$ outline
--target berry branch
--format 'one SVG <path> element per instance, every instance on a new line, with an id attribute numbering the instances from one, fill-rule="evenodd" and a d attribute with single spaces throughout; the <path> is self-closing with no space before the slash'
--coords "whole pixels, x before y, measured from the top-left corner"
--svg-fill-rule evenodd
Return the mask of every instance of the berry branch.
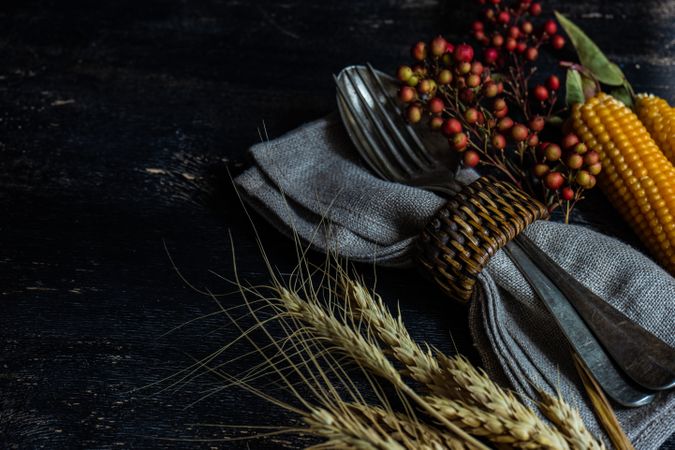
<path id="1" fill-rule="evenodd" d="M 591 151 L 572 133 L 544 142 L 539 136 L 555 136 L 556 132 L 553 122 L 560 121 L 557 115 L 565 110 L 556 110 L 561 82 L 556 74 L 550 74 L 543 83 L 531 84 L 538 72 L 536 62 L 544 45 L 559 50 L 565 46 L 565 38 L 559 34 L 556 21 L 549 19 L 539 26 L 534 23 L 542 12 L 541 4 L 526 0 L 520 0 L 507 4 L 500 0 L 478 0 L 483 7 L 482 18 L 471 25 L 471 33 L 478 43 L 475 47 L 466 43 L 454 44 L 439 35 L 429 42 L 419 41 L 410 49 L 414 64 L 399 66 L 397 77 L 401 84 L 398 96 L 407 106 L 405 115 L 409 122 L 416 123 L 426 119 L 430 127 L 446 136 L 451 148 L 463 154 L 462 160 L 465 167 L 483 166 L 487 170 L 494 171 L 545 203 L 551 211 L 561 206 L 566 223 L 576 203 L 582 199 L 584 191 L 593 187 L 601 167 L 597 153 Z"/>

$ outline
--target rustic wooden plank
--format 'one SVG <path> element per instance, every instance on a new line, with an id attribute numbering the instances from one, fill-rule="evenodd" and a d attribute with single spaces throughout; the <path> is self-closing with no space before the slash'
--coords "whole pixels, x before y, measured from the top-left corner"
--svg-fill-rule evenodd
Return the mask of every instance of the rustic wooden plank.
<path id="1" fill-rule="evenodd" d="M 347 65 L 366 61 L 390 71 L 406 55 L 409 42 L 441 32 L 457 38 L 473 15 L 470 2 L 360 0 L 337 2 L 199 0 L 192 3 L 164 0 L 106 2 L 26 0 L 0 4 L 0 249 L 0 443 L 8 448 L 233 447 L 232 443 L 180 441 L 223 437 L 223 430 L 190 425 L 197 423 L 251 424 L 284 423 L 289 418 L 239 390 L 227 390 L 186 409 L 205 391 L 218 386 L 219 381 L 205 376 L 177 390 L 138 389 L 177 372 L 238 334 L 219 317 L 208 318 L 163 337 L 172 328 L 217 310 L 214 300 L 190 290 L 173 269 L 163 245 L 193 285 L 222 293 L 232 288 L 208 270 L 230 276 L 233 269 L 228 231 L 234 236 L 241 274 L 255 282 L 266 278 L 249 223 L 229 185 L 227 170 L 237 173 L 246 163 L 245 149 L 259 139 L 257 130 L 263 121 L 272 137 L 334 110 L 334 91 L 330 74 Z M 548 3 L 579 21 L 622 66 L 638 90 L 649 90 L 674 101 L 672 37 L 675 14 L 672 2 L 589 1 L 578 4 L 559 0 Z M 449 303 L 414 273 L 381 269 L 377 285 L 392 304 L 397 301 L 415 336 L 451 352 L 450 329 L 459 349 L 473 355 L 462 308 Z M 577 220 L 633 242 L 634 237 L 596 193 L 577 216 Z M 293 246 L 261 220 L 257 222 L 271 258 L 283 272 L 293 268 Z M 277 437 L 269 442 L 252 441 L 237 448 L 287 448 L 307 441 Z M 237 294 L 221 298 L 224 305 L 240 304 Z M 675 449 L 673 439 L 663 449 Z"/>

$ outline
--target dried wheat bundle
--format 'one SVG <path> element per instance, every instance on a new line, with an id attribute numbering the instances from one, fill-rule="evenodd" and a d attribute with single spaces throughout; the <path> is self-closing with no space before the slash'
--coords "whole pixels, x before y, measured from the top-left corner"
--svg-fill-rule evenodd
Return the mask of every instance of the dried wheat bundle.
<path id="1" fill-rule="evenodd" d="M 350 304 L 354 313 L 363 318 L 370 331 L 389 347 L 392 353 L 406 368 L 411 377 L 426 386 L 431 392 L 425 399 L 446 418 L 473 435 L 485 437 L 496 443 L 507 444 L 517 448 L 569 449 L 564 433 L 548 425 L 510 393 L 502 389 L 483 372 L 478 370 L 463 357 L 448 357 L 437 351 L 435 356 L 430 350 L 423 350 L 409 335 L 400 316 L 394 318 L 379 297 L 372 295 L 369 290 L 343 272 L 340 276 L 340 283 L 346 299 Z"/>
<path id="2" fill-rule="evenodd" d="M 336 415 L 324 409 L 318 409 L 314 411 L 304 419 L 312 433 L 324 437 L 326 441 L 311 447 L 313 449 L 336 448 L 349 448 L 360 449 L 373 448 L 411 450 L 439 450 L 443 449 L 460 450 L 467 448 L 461 442 L 446 435 L 433 427 L 418 421 L 412 420 L 410 416 L 392 412 L 380 407 L 360 404 L 345 404 L 346 413 Z"/>
<path id="3" fill-rule="evenodd" d="M 226 386 L 239 386 L 297 415 L 302 425 L 284 427 L 269 434 L 294 433 L 314 436 L 324 440 L 308 448 L 368 449 L 488 449 L 487 440 L 498 448 L 545 449 L 581 448 L 584 442 L 593 443 L 585 448 L 603 448 L 585 429 L 577 413 L 561 400 L 545 402 L 542 407 L 555 426 L 549 424 L 461 356 L 449 357 L 436 350 L 419 345 L 411 338 L 399 313 L 395 318 L 379 297 L 349 275 L 342 265 L 330 259 L 324 267 L 310 266 L 301 250 L 298 268 L 288 279 L 276 276 L 267 260 L 272 281 L 270 286 L 256 287 L 245 285 L 237 278 L 235 282 L 246 301 L 246 316 L 255 320 L 254 326 L 245 329 L 228 311 L 222 310 L 241 331 L 240 341 L 249 341 L 260 360 L 254 367 L 236 375 L 229 375 L 224 369 L 233 360 L 213 366 L 215 359 L 222 351 L 216 352 L 198 364 L 228 381 Z M 294 404 L 281 402 L 265 388 L 253 387 L 256 382 L 270 375 L 278 378 L 282 387 L 294 397 Z M 378 401 L 366 400 L 352 378 L 353 372 L 344 364 L 347 360 L 365 376 Z M 392 409 L 381 385 L 382 380 L 393 388 L 402 406 Z M 269 342 L 264 344 L 252 335 L 260 332 Z M 285 334 L 280 337 L 269 330 L 274 325 Z M 429 422 L 416 417 L 420 412 Z M 392 359 L 405 366 L 401 370 Z"/>
<path id="4" fill-rule="evenodd" d="M 541 398 L 539 407 L 543 414 L 553 422 L 564 435 L 572 449 L 579 450 L 605 450 L 606 447 L 602 441 L 597 441 L 586 427 L 578 412 L 569 405 L 558 395 L 554 396 L 542 391 L 538 391 Z"/>

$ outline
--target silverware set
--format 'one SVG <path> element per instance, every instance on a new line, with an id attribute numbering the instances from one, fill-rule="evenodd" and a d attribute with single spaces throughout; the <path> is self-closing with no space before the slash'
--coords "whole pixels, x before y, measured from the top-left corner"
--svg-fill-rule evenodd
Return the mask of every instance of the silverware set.
<path id="1" fill-rule="evenodd" d="M 675 350 L 626 316 L 580 283 L 558 265 L 523 233 L 503 247 L 506 253 L 527 280 L 553 316 L 574 350 L 609 397 L 621 405 L 633 407 L 645 405 L 652 401 L 656 391 L 671 389 L 675 386 Z M 396 82 L 390 77 L 367 66 L 348 66 L 335 77 L 338 107 L 343 123 L 362 158 L 374 173 L 382 179 L 430 190 L 449 198 L 463 188 L 448 160 L 439 155 L 447 148 L 447 142 L 438 136 L 412 126 L 405 121 L 395 98 Z"/>

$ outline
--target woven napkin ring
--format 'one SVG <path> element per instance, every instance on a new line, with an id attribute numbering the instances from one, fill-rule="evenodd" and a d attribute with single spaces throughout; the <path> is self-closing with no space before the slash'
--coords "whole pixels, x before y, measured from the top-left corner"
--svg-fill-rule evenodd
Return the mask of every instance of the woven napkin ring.
<path id="1" fill-rule="evenodd" d="M 526 194 L 512 184 L 499 181 L 493 177 L 482 177 L 466 187 L 439 209 L 423 230 L 418 241 L 418 260 L 431 276 L 436 283 L 446 294 L 463 302 L 468 302 L 472 296 L 477 276 L 496 252 L 514 238 L 535 220 L 549 218 L 547 208 L 541 203 Z"/>

